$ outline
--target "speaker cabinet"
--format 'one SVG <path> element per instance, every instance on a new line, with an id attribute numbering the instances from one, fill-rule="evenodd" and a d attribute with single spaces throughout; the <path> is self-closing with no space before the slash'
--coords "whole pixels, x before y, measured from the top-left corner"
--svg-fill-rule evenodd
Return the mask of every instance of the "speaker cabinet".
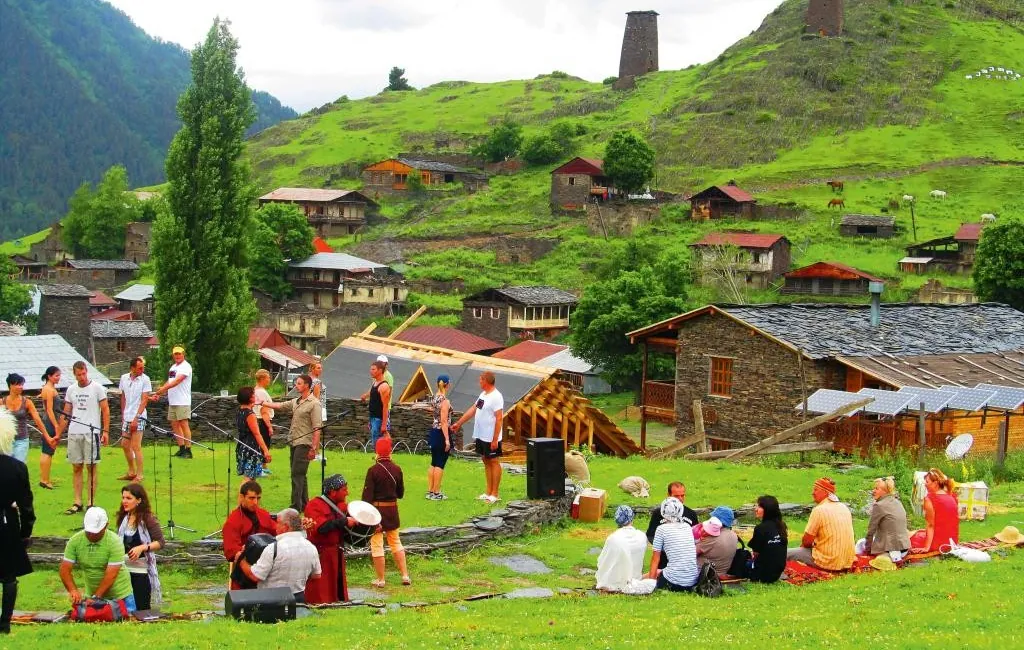
<path id="1" fill-rule="evenodd" d="M 551 499 L 563 497 L 565 493 L 565 468 L 564 441 L 558 438 L 528 438 L 527 443 L 527 496 L 531 499 Z"/>
<path id="2" fill-rule="evenodd" d="M 296 619 L 296 601 L 293 593 L 286 587 L 278 588 L 231 590 L 226 593 L 225 600 L 225 613 L 237 619 L 246 621 L 267 623 Z"/>

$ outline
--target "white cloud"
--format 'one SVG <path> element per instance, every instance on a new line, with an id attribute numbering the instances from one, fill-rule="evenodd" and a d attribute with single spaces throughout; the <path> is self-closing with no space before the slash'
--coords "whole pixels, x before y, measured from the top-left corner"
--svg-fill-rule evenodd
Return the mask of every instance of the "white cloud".
<path id="1" fill-rule="evenodd" d="M 663 0 L 643 5 L 621 0 L 436 0 L 432 3 L 406 0 L 108 0 L 150 34 L 190 48 L 203 39 L 216 15 L 229 19 L 241 46 L 239 61 L 251 86 L 271 93 L 300 111 L 334 100 L 344 94 L 354 98 L 375 94 L 385 85 L 389 69 L 395 65 L 405 68 L 411 84 L 418 87 L 446 80 L 493 81 L 528 78 L 557 69 L 594 81 L 616 74 L 626 11 L 651 8 L 659 12 L 659 56 L 661 69 L 677 69 L 710 60 L 757 27 L 782 0 Z"/>

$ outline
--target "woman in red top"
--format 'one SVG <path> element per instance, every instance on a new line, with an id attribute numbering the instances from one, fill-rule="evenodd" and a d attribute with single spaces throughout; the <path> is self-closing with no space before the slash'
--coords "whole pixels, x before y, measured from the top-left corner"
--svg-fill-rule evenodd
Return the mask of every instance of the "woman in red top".
<path id="1" fill-rule="evenodd" d="M 957 497 L 954 493 L 955 485 L 953 480 L 945 476 L 941 470 L 932 467 L 925 476 L 925 485 L 928 493 L 923 504 L 923 509 L 927 524 L 926 530 L 920 530 L 911 535 L 911 553 L 925 553 L 939 550 L 941 546 L 950 544 L 950 539 L 954 544 L 959 542 L 959 513 Z"/>
<path id="2" fill-rule="evenodd" d="M 322 569 L 320 578 L 309 580 L 306 585 L 305 594 L 306 603 L 311 604 L 331 603 L 349 600 L 345 570 L 345 560 L 342 546 L 344 530 L 355 525 L 355 520 L 348 516 L 348 507 L 346 501 L 349 492 L 347 482 L 341 474 L 334 474 L 324 480 L 322 495 L 309 501 L 305 508 L 305 516 L 313 520 L 313 525 L 308 531 L 308 539 L 318 550 Z"/>

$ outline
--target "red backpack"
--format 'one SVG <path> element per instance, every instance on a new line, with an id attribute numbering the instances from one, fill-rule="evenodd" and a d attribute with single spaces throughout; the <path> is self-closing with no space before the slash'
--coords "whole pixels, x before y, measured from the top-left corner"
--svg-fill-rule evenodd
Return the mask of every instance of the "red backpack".
<path id="1" fill-rule="evenodd" d="M 116 622 L 128 619 L 129 615 L 124 600 L 111 600 L 99 598 L 86 598 L 71 608 L 69 615 L 70 621 L 87 623 L 98 622 Z"/>

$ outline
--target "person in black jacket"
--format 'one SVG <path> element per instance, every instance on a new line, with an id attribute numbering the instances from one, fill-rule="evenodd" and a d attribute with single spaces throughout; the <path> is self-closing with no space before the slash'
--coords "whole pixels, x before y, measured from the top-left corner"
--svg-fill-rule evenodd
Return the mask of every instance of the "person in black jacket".
<path id="1" fill-rule="evenodd" d="M 683 513 L 682 522 L 688 524 L 691 528 L 697 525 L 698 521 L 698 517 L 695 511 L 685 505 L 686 488 L 682 482 L 675 481 L 668 484 L 667 496 L 676 498 L 681 503 L 683 503 Z M 653 544 L 655 534 L 658 527 L 663 520 L 659 506 L 655 506 L 651 511 L 651 518 L 646 532 L 646 536 L 649 542 Z M 663 569 L 667 566 L 668 560 L 667 555 L 662 553 L 658 569 Z"/>
<path id="2" fill-rule="evenodd" d="M 754 582 L 771 583 L 776 582 L 784 571 L 786 563 L 788 539 L 787 527 L 782 518 L 778 500 L 773 496 L 765 495 L 758 498 L 755 514 L 762 521 L 755 527 L 753 536 L 748 545 L 753 555 L 749 579 Z"/>
<path id="3" fill-rule="evenodd" d="M 36 518 L 33 507 L 33 497 L 26 465 L 12 456 L 16 425 L 13 417 L 5 409 L 0 415 L 0 581 L 2 585 L 2 610 L 0 614 L 0 634 L 8 634 L 17 596 L 18 578 L 33 571 L 27 552 Z"/>

